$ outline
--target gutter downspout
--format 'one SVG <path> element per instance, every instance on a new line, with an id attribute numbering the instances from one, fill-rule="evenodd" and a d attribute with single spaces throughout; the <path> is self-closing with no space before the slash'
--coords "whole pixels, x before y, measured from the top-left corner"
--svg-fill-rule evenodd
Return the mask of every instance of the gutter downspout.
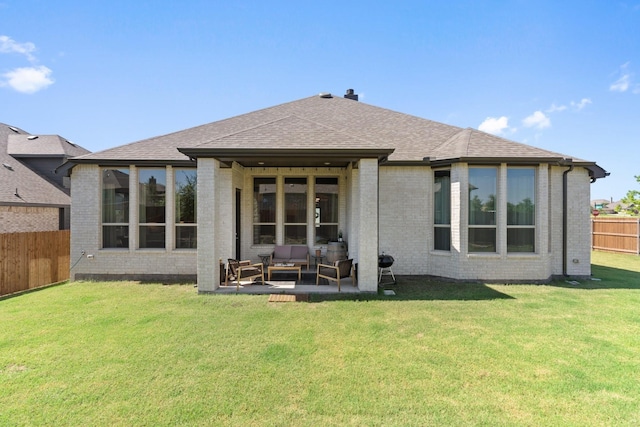
<path id="1" fill-rule="evenodd" d="M 564 158 L 560 163 L 561 166 L 568 166 L 568 169 L 563 172 L 563 235 L 562 233 L 563 244 L 562 273 L 564 277 L 568 276 L 567 271 L 567 256 L 568 234 L 567 230 L 568 216 L 567 210 L 568 206 L 568 173 L 572 171 L 574 167 L 571 159 Z"/>

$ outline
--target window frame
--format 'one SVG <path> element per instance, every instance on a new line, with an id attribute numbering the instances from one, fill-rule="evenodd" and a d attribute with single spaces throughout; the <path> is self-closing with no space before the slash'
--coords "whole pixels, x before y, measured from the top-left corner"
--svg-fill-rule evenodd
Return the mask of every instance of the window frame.
<path id="1" fill-rule="evenodd" d="M 313 239 L 315 245 L 321 245 L 326 244 L 330 241 L 332 241 L 330 236 L 327 241 L 318 241 L 318 228 L 325 227 L 335 227 L 335 235 L 332 237 L 337 240 L 339 235 L 340 203 L 339 199 L 340 189 L 339 181 L 338 177 L 332 176 L 314 176 L 314 188 L 315 198 L 314 203 L 315 209 L 314 216 Z M 322 222 L 322 212 L 318 213 L 318 209 L 321 209 L 319 194 L 335 194 L 335 211 L 331 216 L 335 215 L 336 222 Z M 335 185 L 335 193 L 319 193 L 318 188 L 319 185 Z M 318 180 L 335 180 L 335 183 L 319 183 Z"/>
<path id="2" fill-rule="evenodd" d="M 447 170 L 435 170 L 433 176 L 433 200 L 433 225 L 434 229 L 433 238 L 433 250 L 449 252 L 451 251 L 451 172 L 448 168 Z M 440 240 L 437 236 L 442 229 L 448 231 L 448 239 L 444 247 L 438 247 Z M 438 178 L 445 178 L 445 177 L 449 179 L 445 190 L 442 183 L 438 182 Z M 447 218 L 441 222 L 437 221 L 439 217 Z M 439 196 L 436 194 L 440 191 L 447 191 Z M 444 199 L 445 202 L 441 204 L 439 201 Z M 438 214 L 439 210 L 444 212 L 440 215 Z M 438 184 L 440 184 L 440 187 L 437 191 Z"/>
<path id="3" fill-rule="evenodd" d="M 506 252 L 509 254 L 536 253 L 537 249 L 536 234 L 537 201 L 537 191 L 538 173 L 537 168 L 530 166 L 531 167 L 517 166 L 507 166 L 506 176 L 507 196 L 506 206 L 507 208 L 506 223 L 507 243 Z M 531 220 L 529 224 L 510 224 L 510 210 L 509 206 L 510 198 L 509 194 L 510 184 L 514 181 L 509 179 L 509 171 L 522 171 L 524 170 L 531 171 L 532 173 L 532 181 L 530 185 L 532 200 L 533 198 L 533 211 L 530 215 Z M 510 230 L 531 230 L 532 234 L 531 251 L 513 250 L 513 246 L 509 244 Z"/>
<path id="4" fill-rule="evenodd" d="M 274 176 L 253 176 L 253 186 L 252 197 L 253 201 L 252 206 L 254 214 L 252 216 L 252 237 L 253 245 L 274 245 L 277 240 L 278 205 L 278 199 L 277 178 Z M 256 187 L 258 180 L 266 181 L 258 184 L 273 185 L 274 191 L 267 194 L 273 194 L 273 221 L 260 221 L 260 208 L 258 205 L 259 201 L 256 197 Z M 265 241 L 262 236 L 267 236 L 260 233 L 256 233 L 256 230 L 264 226 L 268 226 L 273 227 L 272 241 Z M 273 182 L 265 182 L 268 180 Z"/>
<path id="5" fill-rule="evenodd" d="M 197 249 L 197 194 L 197 168 L 191 168 L 181 167 L 179 168 L 174 168 L 173 190 L 174 198 L 174 249 Z M 192 192 L 193 194 L 193 212 L 190 214 L 194 217 L 192 221 L 184 221 L 184 214 L 180 213 L 183 211 L 180 204 L 183 199 L 178 192 L 190 185 L 193 186 Z M 180 243 L 183 239 L 180 232 L 188 229 L 190 236 L 186 247 L 181 246 Z M 182 181 L 179 181 L 181 172 L 185 174 L 186 185 L 182 186 Z M 193 178 L 193 182 L 189 181 Z"/>
<path id="6" fill-rule="evenodd" d="M 468 195 L 467 199 L 468 213 L 468 217 L 467 228 L 468 232 L 467 241 L 467 249 L 468 253 L 477 254 L 493 254 L 498 253 L 499 249 L 498 244 L 498 223 L 499 217 L 498 212 L 500 204 L 500 199 L 499 195 L 500 191 L 498 179 L 500 167 L 496 166 L 468 166 Z M 482 188 L 475 186 L 472 182 L 472 171 L 486 171 L 491 169 L 494 176 L 490 178 L 493 180 L 493 194 L 487 194 L 487 202 L 477 196 L 472 199 L 472 192 Z M 488 221 L 478 222 L 471 220 L 475 213 L 483 212 L 479 211 L 472 210 L 472 201 L 477 197 L 480 202 L 483 202 L 482 207 L 488 204 L 492 195 L 494 197 L 493 204 L 493 219 Z M 492 247 L 490 246 L 490 250 L 472 250 L 472 235 L 482 232 L 489 232 L 492 236 Z M 491 218 L 489 215 L 485 217 Z"/>
<path id="7" fill-rule="evenodd" d="M 138 234 L 138 249 L 165 249 L 167 236 L 167 219 L 168 215 L 167 208 L 167 167 L 142 167 L 137 169 L 137 184 L 138 216 L 137 220 Z M 149 194 L 141 189 L 145 186 L 152 187 L 151 178 L 155 178 L 156 185 L 159 185 L 158 178 L 151 174 L 149 175 L 148 182 L 142 182 L 142 177 L 147 173 L 155 171 L 163 176 L 163 180 L 164 190 L 161 196 Z M 156 208 L 158 212 L 162 211 L 162 222 L 158 221 L 147 221 L 154 218 L 147 218 L 146 210 Z M 157 246 L 150 245 L 148 239 L 149 232 L 162 237 L 156 240 Z M 155 197 L 157 202 L 163 201 L 159 206 L 155 203 L 151 205 L 146 204 L 147 200 Z M 144 223 L 141 219 L 143 208 L 145 213 Z M 154 233 L 153 227 L 157 229 Z"/>
<path id="8" fill-rule="evenodd" d="M 102 167 L 99 169 L 101 178 L 100 182 L 101 186 L 101 202 L 100 207 L 101 211 L 100 215 L 101 231 L 101 249 L 112 249 L 129 250 L 129 245 L 130 225 L 131 217 L 129 212 L 131 199 L 131 187 L 130 182 L 131 174 L 131 170 L 129 166 L 117 168 L 111 167 Z M 123 207 L 121 210 L 124 221 L 105 221 L 106 210 L 105 209 L 105 193 L 106 189 L 105 178 L 108 178 L 109 172 L 118 172 L 125 173 L 126 170 L 126 187 L 113 187 L 115 197 L 118 193 L 116 190 L 126 188 L 126 192 L 122 191 L 119 194 L 126 194 L 126 198 L 120 202 L 114 201 L 110 206 L 114 206 L 118 203 L 122 203 Z M 116 241 L 118 234 L 122 234 L 122 245 L 110 246 L 105 246 L 107 239 L 105 236 L 105 229 L 115 229 Z M 117 232 L 118 229 L 122 229 L 120 233 Z M 111 215 L 118 216 L 115 212 Z"/>
<path id="9" fill-rule="evenodd" d="M 285 217 L 283 219 L 283 238 L 284 244 L 291 244 L 308 245 L 308 228 L 310 224 L 309 213 L 309 180 L 310 176 L 291 176 L 284 178 L 284 189 L 283 193 Z M 304 203 L 299 203 L 295 201 L 297 192 L 287 191 L 289 189 L 295 188 L 296 183 L 298 185 L 304 185 Z M 289 206 L 297 207 L 294 212 L 295 219 L 304 218 L 304 222 L 292 222 L 287 220 L 287 215 L 289 211 Z M 304 233 L 294 233 L 298 236 L 302 236 L 301 241 L 294 239 L 294 234 L 288 235 L 288 229 L 292 231 L 292 227 L 298 228 L 304 226 Z M 304 180 L 304 184 L 302 184 L 301 180 Z M 288 195 L 293 197 L 287 197 Z"/>

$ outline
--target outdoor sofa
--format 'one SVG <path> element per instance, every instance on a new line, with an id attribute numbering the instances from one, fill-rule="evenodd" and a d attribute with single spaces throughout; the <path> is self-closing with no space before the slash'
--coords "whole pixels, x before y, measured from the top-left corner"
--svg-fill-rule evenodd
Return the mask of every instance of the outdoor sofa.
<path id="1" fill-rule="evenodd" d="M 281 263 L 292 263 L 296 265 L 305 266 L 305 264 L 308 271 L 310 262 L 310 257 L 308 247 L 305 245 L 275 245 L 268 264 L 273 265 Z"/>

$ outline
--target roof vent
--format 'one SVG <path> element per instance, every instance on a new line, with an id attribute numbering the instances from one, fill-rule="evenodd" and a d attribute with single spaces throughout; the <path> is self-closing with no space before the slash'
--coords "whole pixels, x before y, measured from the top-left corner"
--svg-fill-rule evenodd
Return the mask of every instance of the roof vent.
<path id="1" fill-rule="evenodd" d="M 354 89 L 347 89 L 346 93 L 344 96 L 344 98 L 353 100 L 358 101 L 358 95 L 354 93 Z"/>
<path id="2" fill-rule="evenodd" d="M 19 133 L 19 130 L 17 128 L 10 126 L 7 127 L 14 132 Z"/>
<path id="3" fill-rule="evenodd" d="M 31 135 L 26 138 L 29 140 L 34 140 L 38 138 L 39 137 L 35 135 Z"/>
<path id="4" fill-rule="evenodd" d="M 2 164 L 6 169 L 13 170 L 12 166 L 6 163 L 2 163 Z"/>
<path id="5" fill-rule="evenodd" d="M 327 92 L 321 92 L 319 95 L 320 98 L 332 98 L 332 94 Z"/>

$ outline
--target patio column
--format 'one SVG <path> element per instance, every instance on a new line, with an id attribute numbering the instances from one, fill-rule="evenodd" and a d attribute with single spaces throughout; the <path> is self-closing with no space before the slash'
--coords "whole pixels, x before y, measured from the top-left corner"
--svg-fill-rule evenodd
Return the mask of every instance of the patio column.
<path id="1" fill-rule="evenodd" d="M 378 284 L 378 163 L 377 159 L 360 159 L 359 164 L 359 185 L 357 197 L 357 202 L 359 206 L 359 216 L 356 226 L 358 230 L 358 286 L 361 291 L 370 292 L 377 292 Z"/>
<path id="2" fill-rule="evenodd" d="M 219 161 L 211 158 L 198 158 L 197 210 L 198 237 L 197 268 L 198 293 L 214 292 L 219 286 L 220 269 L 219 264 L 219 259 L 226 260 L 231 252 L 231 242 L 230 237 L 233 231 L 229 221 L 232 215 L 231 208 L 233 201 L 229 196 L 229 184 L 230 172 L 225 173 L 220 168 Z"/>

